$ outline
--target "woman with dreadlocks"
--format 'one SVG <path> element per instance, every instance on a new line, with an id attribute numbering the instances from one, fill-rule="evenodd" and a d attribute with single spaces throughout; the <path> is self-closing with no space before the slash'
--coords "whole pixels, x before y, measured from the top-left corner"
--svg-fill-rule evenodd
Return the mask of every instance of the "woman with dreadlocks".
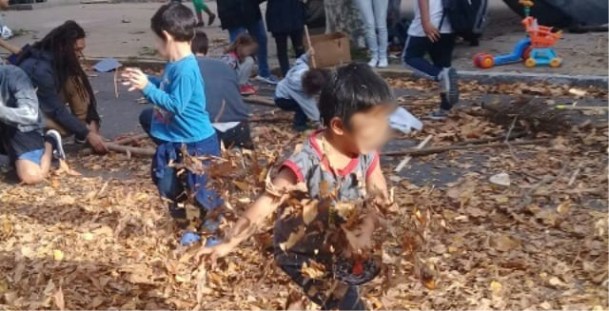
<path id="1" fill-rule="evenodd" d="M 85 32 L 75 21 L 66 21 L 65 23 L 54 29 L 43 38 L 22 54 L 18 62 L 19 66 L 28 74 L 34 86 L 38 88 L 38 97 L 41 110 L 44 114 L 47 128 L 55 129 L 63 135 L 68 136 L 74 134 L 77 142 L 87 142 L 96 152 L 103 153 L 107 151 L 104 140 L 99 134 L 100 118 L 96 109 L 96 102 L 92 88 L 88 79 L 80 64 L 79 59 L 85 47 Z M 70 110 L 66 108 L 66 103 L 70 106 Z"/>

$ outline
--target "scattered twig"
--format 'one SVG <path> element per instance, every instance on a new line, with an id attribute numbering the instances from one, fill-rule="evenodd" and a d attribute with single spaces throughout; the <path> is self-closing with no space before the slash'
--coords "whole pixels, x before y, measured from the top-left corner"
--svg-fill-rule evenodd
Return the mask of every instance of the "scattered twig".
<path id="1" fill-rule="evenodd" d="M 269 123 L 286 123 L 293 122 L 293 120 L 288 118 L 252 118 L 254 119 L 249 119 L 248 122 L 253 123 L 258 123 L 262 122 Z"/>
<path id="2" fill-rule="evenodd" d="M 516 115 L 513 120 L 511 124 L 505 137 L 504 144 L 505 142 L 508 146 L 509 151 L 512 158 L 517 162 L 519 161 L 519 159 L 515 154 L 511 145 L 509 142 L 510 137 L 513 129 L 516 123 L 518 116 L 519 115 Z"/>
<path id="3" fill-rule="evenodd" d="M 452 145 L 440 147 L 435 147 L 422 149 L 418 150 L 413 148 L 408 150 L 402 151 L 382 153 L 383 156 L 402 156 L 406 155 L 415 156 L 420 156 L 444 152 L 454 150 L 479 149 L 486 148 L 490 148 L 507 147 L 507 144 L 500 142 L 502 143 L 485 144 L 463 145 Z M 551 141 L 551 139 L 535 139 L 533 140 L 529 140 L 513 142 L 512 141 L 511 146 L 522 145 L 543 144 Z"/>
<path id="4" fill-rule="evenodd" d="M 554 176 L 546 176 L 540 181 L 524 192 L 521 203 L 518 206 L 516 210 L 518 211 L 523 209 L 527 207 L 531 203 L 532 199 L 532 195 L 541 187 L 547 184 L 552 183 L 559 178 L 565 173 L 568 166 L 568 162 L 566 158 L 563 161 L 563 166 L 558 174 Z"/>
<path id="5" fill-rule="evenodd" d="M 118 67 L 116 70 L 115 68 L 113 81 L 114 83 L 114 90 L 115 96 L 118 100 L 119 96 L 118 85 L 118 74 L 119 72 Z"/>
<path id="6" fill-rule="evenodd" d="M 394 172 L 395 172 L 399 173 L 409 162 L 412 158 L 412 156 L 406 156 L 398 165 L 395 169 Z M 419 150 L 425 147 L 433 137 L 433 135 L 429 135 L 420 143 L 414 149 Z"/>
<path id="7" fill-rule="evenodd" d="M 217 123 L 218 123 L 224 112 L 226 105 L 226 103 L 224 99 L 223 99 L 221 108 L 217 115 L 214 119 L 214 122 Z"/>
<path id="8" fill-rule="evenodd" d="M 570 179 L 569 180 L 568 184 L 567 184 L 569 187 L 572 186 L 580 172 L 581 168 L 581 163 L 576 170 L 573 173 Z"/>
<path id="9" fill-rule="evenodd" d="M 307 39 L 308 48 L 313 51 L 313 47 L 309 33 L 309 31 L 307 25 L 304 26 L 306 41 Z M 312 68 L 317 68 L 316 60 L 314 54 L 311 58 L 311 62 Z"/>

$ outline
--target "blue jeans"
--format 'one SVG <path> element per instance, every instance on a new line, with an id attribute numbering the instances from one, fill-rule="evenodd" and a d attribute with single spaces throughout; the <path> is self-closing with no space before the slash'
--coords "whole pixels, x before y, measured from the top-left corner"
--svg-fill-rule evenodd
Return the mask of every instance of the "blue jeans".
<path id="1" fill-rule="evenodd" d="M 281 109 L 287 111 L 291 111 L 295 112 L 294 121 L 293 126 L 295 130 L 299 131 L 303 131 L 307 129 L 308 118 L 300 106 L 295 100 L 275 97 L 275 104 Z"/>
<path id="2" fill-rule="evenodd" d="M 266 28 L 262 19 L 257 22 L 253 24 L 246 27 L 237 27 L 228 29 L 230 37 L 230 41 L 232 42 L 241 34 L 247 32 L 255 39 L 259 46 L 258 53 L 257 57 L 259 65 L 259 75 L 263 77 L 267 77 L 271 76 L 270 69 L 268 63 L 267 36 Z"/>
<path id="3" fill-rule="evenodd" d="M 355 3 L 359 10 L 363 19 L 365 28 L 365 35 L 368 47 L 372 55 L 371 55 L 373 59 L 387 59 L 388 39 L 387 20 L 388 0 L 356 0 Z"/>

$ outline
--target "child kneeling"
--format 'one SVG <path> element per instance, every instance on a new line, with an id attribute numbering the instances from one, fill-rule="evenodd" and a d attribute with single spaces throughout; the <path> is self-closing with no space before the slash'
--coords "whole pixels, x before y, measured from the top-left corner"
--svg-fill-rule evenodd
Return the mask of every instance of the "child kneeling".
<path id="1" fill-rule="evenodd" d="M 201 219 L 210 215 L 211 211 L 223 204 L 216 192 L 207 188 L 207 176 L 203 173 L 187 169 L 180 175 L 176 166 L 189 157 L 220 156 L 219 143 L 206 109 L 206 100 L 204 92 L 204 82 L 201 76 L 196 58 L 191 51 L 191 41 L 194 37 L 197 22 L 191 10 L 181 4 L 174 2 L 161 7 L 152 18 L 151 27 L 159 39 L 158 47 L 160 54 L 169 61 L 161 79 L 145 75 L 140 69 L 128 68 L 123 76 L 131 86 L 130 90 L 141 90 L 146 99 L 154 105 L 154 110 L 145 110 L 140 117 L 146 131 L 158 145 L 152 164 L 152 177 L 162 197 L 170 202 L 169 208 L 173 218 L 186 219 L 186 211 L 182 206 L 190 197 L 194 197 L 194 203 L 201 211 Z M 218 220 L 207 220 L 202 227 L 213 235 L 206 241 L 213 243 Z M 197 234 L 186 232 L 181 239 L 181 244 L 189 244 L 200 239 Z"/>
<path id="2" fill-rule="evenodd" d="M 270 215 L 280 208 L 274 228 L 275 258 L 278 264 L 304 292 L 313 301 L 326 310 L 333 309 L 352 310 L 365 309 L 356 286 L 372 279 L 380 269 L 371 268 L 370 260 L 358 265 L 358 255 L 370 250 L 371 237 L 379 223 L 373 213 L 369 214 L 360 206 L 354 205 L 353 213 L 358 213 L 360 222 L 353 231 L 358 234 L 349 234 L 345 227 L 346 219 L 337 207 L 342 202 L 355 202 L 366 198 L 367 194 L 377 194 L 382 201 L 387 200 L 387 185 L 379 164 L 379 155 L 377 151 L 385 142 L 389 132 L 388 117 L 396 108 L 394 96 L 388 85 L 365 64 L 351 64 L 337 70 L 322 91 L 319 100 L 320 115 L 325 129 L 314 132 L 304 143 L 280 168 L 276 177 L 265 193 L 249 208 L 236 224 L 229 238 L 219 245 L 203 248 L 198 254 L 210 254 L 214 257 L 225 256 L 244 240 Z M 293 190 L 298 183 L 305 183 L 309 199 L 319 202 L 313 215 L 305 221 L 305 212 L 291 214 L 287 198 L 283 193 Z M 333 248 L 330 238 L 337 228 L 344 230 L 350 248 L 344 253 L 337 248 Z M 306 268 L 315 267 L 326 266 L 322 279 L 305 273 Z M 328 284 L 339 279 L 340 290 L 324 290 Z"/>

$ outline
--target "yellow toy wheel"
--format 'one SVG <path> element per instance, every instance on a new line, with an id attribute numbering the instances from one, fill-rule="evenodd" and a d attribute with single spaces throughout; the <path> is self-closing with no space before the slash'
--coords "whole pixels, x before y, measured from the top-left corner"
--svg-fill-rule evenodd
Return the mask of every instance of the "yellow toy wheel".
<path id="1" fill-rule="evenodd" d="M 536 66 L 536 62 L 535 59 L 531 58 L 528 58 L 525 62 L 525 66 L 531 68 Z"/>
<path id="2" fill-rule="evenodd" d="M 562 64 L 562 60 L 559 58 L 554 58 L 550 60 L 550 67 L 556 68 L 561 66 Z"/>

